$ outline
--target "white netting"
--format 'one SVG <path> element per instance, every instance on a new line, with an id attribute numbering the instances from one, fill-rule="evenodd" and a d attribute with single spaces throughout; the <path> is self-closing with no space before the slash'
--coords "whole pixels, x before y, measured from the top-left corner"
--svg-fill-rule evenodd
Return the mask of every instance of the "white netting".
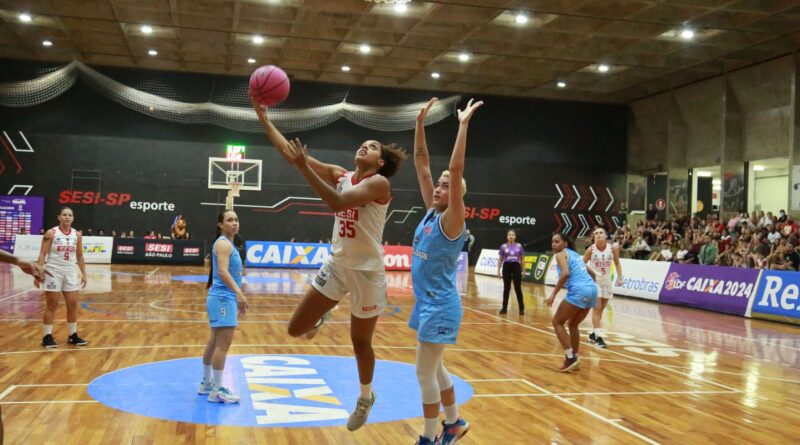
<path id="1" fill-rule="evenodd" d="M 49 101 L 71 88 L 79 77 L 91 88 L 110 99 L 138 112 L 163 120 L 189 124 L 211 124 L 234 130 L 257 133 L 264 131 L 252 108 L 223 105 L 210 102 L 190 103 L 166 98 L 125 85 L 79 62 L 75 61 L 64 67 L 32 80 L 20 82 L 0 83 L 0 105 L 10 107 L 29 107 Z M 344 100 L 334 104 L 301 109 L 269 109 L 268 118 L 281 130 L 287 132 L 301 132 L 325 126 L 343 118 L 357 125 L 379 131 L 402 131 L 415 129 L 415 117 L 426 102 L 392 106 L 373 106 L 353 104 Z M 430 110 L 426 119 L 426 125 L 438 122 L 451 115 L 460 96 L 452 96 L 441 100 Z"/>

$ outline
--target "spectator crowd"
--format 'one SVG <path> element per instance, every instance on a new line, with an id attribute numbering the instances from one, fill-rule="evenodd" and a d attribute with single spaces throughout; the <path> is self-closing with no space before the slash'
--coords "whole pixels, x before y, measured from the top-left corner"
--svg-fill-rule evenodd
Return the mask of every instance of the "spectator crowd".
<path id="1" fill-rule="evenodd" d="M 797 222 L 782 209 L 777 216 L 770 212 L 756 211 L 751 214 L 743 212 L 726 221 L 722 221 L 713 213 L 705 219 L 697 217 L 675 217 L 670 221 L 658 221 L 653 214 L 647 214 L 646 219 L 636 223 L 635 227 L 631 227 L 626 223 L 614 233 L 612 238 L 624 256 L 642 260 L 660 261 L 763 269 L 800 270 L 800 235 Z"/>

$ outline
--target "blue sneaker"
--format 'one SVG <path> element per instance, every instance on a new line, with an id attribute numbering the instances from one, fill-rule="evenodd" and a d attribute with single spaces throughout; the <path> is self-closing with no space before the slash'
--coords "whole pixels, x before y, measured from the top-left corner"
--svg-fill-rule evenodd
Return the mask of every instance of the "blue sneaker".
<path id="1" fill-rule="evenodd" d="M 455 444 L 460 439 L 467 434 L 471 425 L 461 417 L 456 422 L 448 426 L 444 420 L 442 423 L 443 427 L 443 431 L 441 435 L 441 445 L 448 445 Z"/>
<path id="2" fill-rule="evenodd" d="M 442 444 L 441 440 L 441 436 L 438 436 L 432 441 L 426 437 L 420 436 L 418 440 L 415 444 L 416 445 L 440 445 Z"/>

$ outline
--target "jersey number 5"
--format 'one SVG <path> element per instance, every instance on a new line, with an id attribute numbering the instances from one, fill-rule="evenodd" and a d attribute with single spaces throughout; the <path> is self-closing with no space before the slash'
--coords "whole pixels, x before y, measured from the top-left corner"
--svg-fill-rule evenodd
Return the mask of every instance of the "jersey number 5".
<path id="1" fill-rule="evenodd" d="M 69 261 L 70 257 L 69 256 L 69 252 L 65 252 L 64 255 L 64 260 Z"/>
<path id="2" fill-rule="evenodd" d="M 345 238 L 354 238 L 356 234 L 355 227 L 355 221 L 343 220 L 340 219 L 340 229 L 338 233 L 339 236 Z"/>

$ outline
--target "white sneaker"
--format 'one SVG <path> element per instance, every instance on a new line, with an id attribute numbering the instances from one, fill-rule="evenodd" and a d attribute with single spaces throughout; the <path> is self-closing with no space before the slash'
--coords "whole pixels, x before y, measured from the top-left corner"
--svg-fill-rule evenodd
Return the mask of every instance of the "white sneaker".
<path id="1" fill-rule="evenodd" d="M 366 423 L 369 414 L 376 400 L 376 394 L 373 392 L 370 399 L 359 398 L 355 410 L 350 416 L 347 423 L 347 427 L 349 431 L 354 431 L 360 428 Z"/>
<path id="2" fill-rule="evenodd" d="M 232 392 L 227 388 L 221 385 L 219 388 L 210 392 L 208 396 L 208 401 L 213 403 L 217 403 L 234 404 L 239 403 L 240 397 Z"/>
<path id="3" fill-rule="evenodd" d="M 324 322 L 328 320 L 332 315 L 332 311 L 327 311 L 312 329 L 308 331 L 305 335 L 306 339 L 312 339 L 316 336 Z"/>
<path id="4" fill-rule="evenodd" d="M 211 393 L 213 389 L 212 382 L 210 381 L 207 382 L 203 381 L 198 386 L 197 394 L 203 395 L 207 395 Z"/>

